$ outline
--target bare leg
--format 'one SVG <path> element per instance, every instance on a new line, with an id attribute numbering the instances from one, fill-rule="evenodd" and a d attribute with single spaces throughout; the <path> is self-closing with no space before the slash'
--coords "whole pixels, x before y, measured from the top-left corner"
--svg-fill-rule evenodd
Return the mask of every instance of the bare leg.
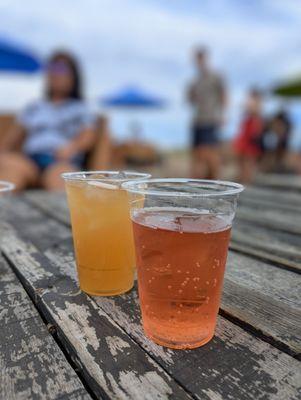
<path id="1" fill-rule="evenodd" d="M 296 162 L 296 167 L 297 173 L 301 175 L 301 154 L 298 154 Z"/>
<path id="2" fill-rule="evenodd" d="M 207 178 L 210 179 L 218 179 L 220 174 L 220 166 L 221 162 L 220 158 L 219 149 L 217 146 L 207 146 L 206 149 L 206 158 L 208 167 L 208 171 Z"/>
<path id="3" fill-rule="evenodd" d="M 16 191 L 20 191 L 37 184 L 39 175 L 39 170 L 35 163 L 28 158 L 24 154 L 18 153 L 8 152 L 0 155 L 0 180 L 6 180 L 14 183 L 16 187 Z"/>
<path id="4" fill-rule="evenodd" d="M 191 174 L 192 178 L 204 178 L 206 174 L 206 158 L 202 146 L 198 146 L 192 150 L 192 151 Z"/>
<path id="5" fill-rule="evenodd" d="M 208 179 L 217 179 L 219 175 L 220 167 L 220 162 L 219 149 L 215 146 L 209 146 L 200 146 L 196 149 L 195 149 L 193 165 L 194 166 L 193 171 L 193 177 L 197 178 Z"/>
<path id="6" fill-rule="evenodd" d="M 245 156 L 241 156 L 239 160 L 239 175 L 238 177 L 240 182 L 247 184 L 250 184 L 254 180 L 255 174 L 257 170 L 257 166 L 256 159 L 252 157 Z"/>
<path id="7" fill-rule="evenodd" d="M 59 191 L 64 189 L 64 182 L 62 178 L 61 179 L 61 174 L 65 172 L 71 172 L 76 171 L 75 167 L 70 164 L 71 163 L 65 162 L 59 162 L 57 163 L 52 165 L 45 170 L 42 176 L 42 180 L 41 181 L 43 188 L 50 191 Z"/>

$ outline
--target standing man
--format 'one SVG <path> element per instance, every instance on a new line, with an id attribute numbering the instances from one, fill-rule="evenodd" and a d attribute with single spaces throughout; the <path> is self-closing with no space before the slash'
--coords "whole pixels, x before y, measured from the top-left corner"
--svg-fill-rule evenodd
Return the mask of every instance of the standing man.
<path id="1" fill-rule="evenodd" d="M 219 145 L 219 133 L 218 131 L 222 124 L 226 105 L 226 91 L 222 77 L 212 70 L 208 62 L 208 51 L 204 48 L 198 48 L 195 53 L 195 62 L 197 70 L 196 77 L 188 89 L 188 102 L 192 105 L 194 113 L 192 127 L 192 173 L 193 177 L 198 178 L 217 179 L 219 175 L 220 164 Z"/>

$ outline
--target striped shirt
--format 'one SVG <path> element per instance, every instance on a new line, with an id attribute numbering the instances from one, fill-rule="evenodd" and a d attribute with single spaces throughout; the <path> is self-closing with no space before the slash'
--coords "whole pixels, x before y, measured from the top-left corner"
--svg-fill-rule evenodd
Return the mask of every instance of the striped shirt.
<path id="1" fill-rule="evenodd" d="M 55 103 L 44 100 L 29 105 L 19 116 L 19 122 L 25 129 L 26 133 L 26 137 L 24 145 L 24 149 L 25 153 L 30 154 L 40 153 L 53 154 L 60 148 L 65 145 L 79 134 L 85 129 L 89 128 L 93 128 L 94 120 L 93 116 L 89 111 L 85 102 L 71 99 L 61 103 Z"/>

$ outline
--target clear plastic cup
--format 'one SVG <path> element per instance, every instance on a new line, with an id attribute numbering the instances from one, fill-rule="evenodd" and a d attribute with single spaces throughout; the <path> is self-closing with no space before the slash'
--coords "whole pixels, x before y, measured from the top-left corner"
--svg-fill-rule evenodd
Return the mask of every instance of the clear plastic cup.
<path id="1" fill-rule="evenodd" d="M 128 198 L 126 191 L 121 188 L 121 184 L 127 181 L 149 177 L 151 175 L 133 172 L 104 171 L 91 171 L 87 172 L 62 173 L 65 183 L 71 220 L 78 276 L 81 289 L 87 293 L 94 295 L 104 296 L 121 294 L 133 288 L 135 260 L 132 228 L 130 220 Z"/>
<path id="2" fill-rule="evenodd" d="M 239 194 L 243 189 L 242 185 L 230 182 L 186 179 L 151 179 L 125 183 L 121 186 L 129 192 L 135 244 L 139 294 L 144 330 L 147 336 L 157 343 L 171 348 L 180 349 L 195 348 L 203 345 L 213 338 L 222 290 L 230 233 Z M 145 199 L 142 207 L 137 201 L 142 195 Z"/>
<path id="3" fill-rule="evenodd" d="M 13 183 L 6 181 L 1 181 L 0 179 L 0 196 L 4 195 L 2 194 L 7 194 L 15 189 L 15 185 Z"/>
<path id="4" fill-rule="evenodd" d="M 0 180 L 0 219 L 1 221 L 5 220 L 5 213 L 7 202 L 7 197 L 12 193 L 15 188 L 15 186 L 13 183 L 6 181 L 4 181 Z"/>

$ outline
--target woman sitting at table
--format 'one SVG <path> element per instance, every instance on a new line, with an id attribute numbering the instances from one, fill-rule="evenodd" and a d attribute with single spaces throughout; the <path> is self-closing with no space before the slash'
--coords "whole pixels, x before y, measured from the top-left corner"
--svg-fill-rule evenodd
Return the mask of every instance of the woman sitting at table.
<path id="1" fill-rule="evenodd" d="M 82 98 L 81 87 L 81 77 L 76 60 L 66 52 L 57 52 L 50 57 L 46 68 L 46 89 L 45 98 L 38 101 L 28 106 L 21 114 L 2 146 L 0 156 L 0 179 L 7 180 L 15 183 L 17 190 L 21 190 L 38 185 L 49 190 L 58 190 L 63 188 L 63 182 L 59 175 L 63 172 L 81 169 L 85 156 L 92 148 L 96 139 L 93 119 Z M 17 147 L 22 148 L 23 152 L 16 152 Z"/>

